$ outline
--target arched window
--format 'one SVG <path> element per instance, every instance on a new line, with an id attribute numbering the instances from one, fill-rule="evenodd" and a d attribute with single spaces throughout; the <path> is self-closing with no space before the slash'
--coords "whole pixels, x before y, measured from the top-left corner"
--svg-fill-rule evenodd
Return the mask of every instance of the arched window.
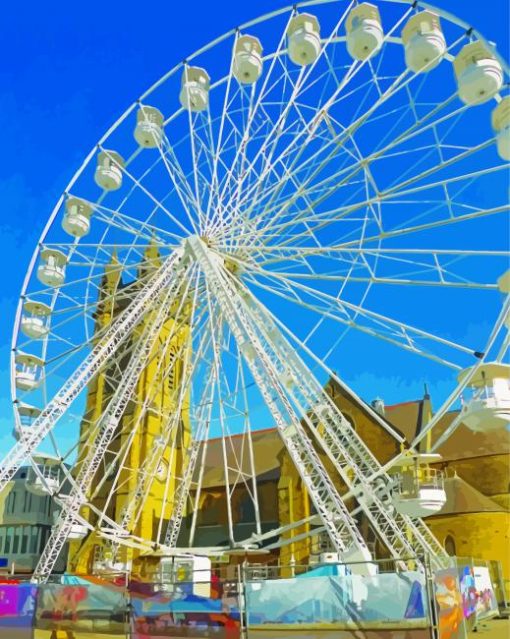
<path id="1" fill-rule="evenodd" d="M 253 501 L 249 495 L 245 495 L 241 501 L 239 505 L 239 519 L 240 523 L 250 523 L 255 522 L 256 518 L 255 507 Z"/>
<path id="2" fill-rule="evenodd" d="M 445 539 L 444 545 L 446 551 L 449 556 L 456 556 L 456 546 L 454 538 L 450 535 L 448 535 Z"/>

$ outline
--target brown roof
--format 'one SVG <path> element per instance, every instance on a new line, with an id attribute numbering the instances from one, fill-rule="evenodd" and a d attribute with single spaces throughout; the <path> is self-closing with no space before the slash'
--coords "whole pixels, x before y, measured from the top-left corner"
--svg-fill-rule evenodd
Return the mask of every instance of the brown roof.
<path id="1" fill-rule="evenodd" d="M 438 451 L 442 456 L 445 461 L 453 461 L 466 458 L 493 455 L 500 455 L 510 453 L 510 433 L 505 430 L 500 430 L 483 433 L 473 432 L 462 423 L 445 442 L 440 447 Z M 437 440 L 457 415 L 457 410 L 444 415 L 434 430 L 433 440 Z"/>
<path id="2" fill-rule="evenodd" d="M 441 446 L 437 452 L 441 454 L 444 461 L 452 461 L 468 458 L 510 453 L 510 432 L 502 430 L 484 433 L 473 432 L 462 423 Z M 423 400 L 414 400 L 385 407 L 386 417 L 396 428 L 403 432 L 410 443 L 419 431 Z M 437 441 L 458 414 L 458 411 L 450 411 L 443 416 L 433 431 L 432 441 Z"/>
<path id="3" fill-rule="evenodd" d="M 392 405 L 385 406 L 385 416 L 388 421 L 400 431 L 406 438 L 408 442 L 412 441 L 416 435 L 421 409 L 422 400 L 414 400 Z"/>
<path id="4" fill-rule="evenodd" d="M 506 431 L 497 431 L 486 433 L 474 433 L 462 424 L 441 446 L 438 451 L 442 456 L 442 461 L 453 461 L 467 458 L 510 453 L 510 433 Z M 253 449 L 258 478 L 272 473 L 280 467 L 279 456 L 284 446 L 276 428 L 269 428 L 252 432 Z M 397 429 L 411 442 L 419 431 L 419 427 L 425 400 L 421 399 L 385 406 L 385 417 L 389 423 Z M 221 438 L 209 439 L 202 486 L 210 488 L 224 485 L 224 465 Z M 250 474 L 249 452 L 247 440 L 243 435 L 233 435 L 227 442 L 227 455 L 229 462 L 229 482 L 234 481 L 238 473 L 234 469 L 238 467 L 246 474 Z M 433 431 L 433 440 L 437 440 L 458 413 L 454 411 L 445 414 Z M 492 500 L 487 500 L 492 504 Z"/>
<path id="5" fill-rule="evenodd" d="M 278 457 L 284 446 L 276 427 L 252 432 L 253 452 L 258 476 L 264 475 L 280 467 Z M 215 438 L 208 441 L 203 480 L 203 487 L 223 486 L 225 482 L 224 461 L 221 438 Z M 240 468 L 244 474 L 250 475 L 250 459 L 248 439 L 240 434 L 233 436 L 226 440 L 226 448 L 229 471 L 229 482 L 234 481 L 238 473 L 235 469 Z"/>
<path id="6" fill-rule="evenodd" d="M 485 496 L 472 486 L 460 477 L 456 476 L 445 480 L 445 489 L 447 498 L 447 502 L 441 511 L 435 515 L 437 517 L 454 514 L 468 513 L 491 512 L 506 512 L 505 509 L 488 497 Z"/>

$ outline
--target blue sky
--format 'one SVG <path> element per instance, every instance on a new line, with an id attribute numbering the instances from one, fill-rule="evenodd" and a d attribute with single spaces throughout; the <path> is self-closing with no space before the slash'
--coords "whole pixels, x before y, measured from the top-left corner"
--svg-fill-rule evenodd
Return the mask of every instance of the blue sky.
<path id="1" fill-rule="evenodd" d="M 54 2 L 4 3 L 0 25 L 0 128 L 2 132 L 2 153 L 0 159 L 0 231 L 2 246 L 0 257 L 3 275 L 0 299 L 0 453 L 10 444 L 11 416 L 8 363 L 12 327 L 16 304 L 30 257 L 53 205 L 84 157 L 106 129 L 133 100 L 168 69 L 204 44 L 241 23 L 276 8 L 288 6 L 286 1 L 259 0 L 255 3 L 216 1 L 134 3 L 128 8 L 125 2 L 90 0 L 86 3 Z M 508 0 L 492 0 L 485 4 L 475 0 L 439 0 L 437 4 L 474 25 L 508 57 Z M 415 385 L 397 380 L 403 400 L 417 392 Z M 372 382 L 367 371 L 367 385 Z"/>

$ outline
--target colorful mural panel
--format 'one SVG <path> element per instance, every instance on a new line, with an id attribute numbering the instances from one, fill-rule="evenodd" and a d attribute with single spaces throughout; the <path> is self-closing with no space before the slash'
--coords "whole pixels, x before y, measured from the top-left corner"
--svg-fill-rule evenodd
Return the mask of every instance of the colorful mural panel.
<path id="1" fill-rule="evenodd" d="M 247 582 L 246 587 L 246 605 L 249 629 L 266 624 L 343 623 L 360 627 L 379 622 L 394 622 L 403 626 L 424 625 L 427 617 L 424 575 L 417 572 L 382 574 L 371 576 L 353 575 L 312 577 L 313 571 L 304 578 L 285 579 Z"/>
<path id="2" fill-rule="evenodd" d="M 496 616 L 499 614 L 498 606 L 488 566 L 473 566 L 474 582 L 476 589 L 476 618 L 480 620 Z"/>
<path id="3" fill-rule="evenodd" d="M 208 637 L 213 636 L 219 639 L 239 639 L 241 635 L 240 615 L 237 597 L 227 596 L 220 598 L 202 597 L 191 593 L 189 588 L 183 587 L 180 583 L 175 585 L 171 592 L 157 592 L 150 594 L 144 594 L 140 588 L 135 588 L 131 593 L 131 639 L 164 639 L 182 637 Z"/>
<path id="4" fill-rule="evenodd" d="M 114 636 L 128 634 L 133 639 L 165 639 L 181 637 L 215 637 L 219 639 L 240 639 L 242 622 L 240 600 L 245 602 L 245 613 L 250 635 L 264 637 L 278 626 L 278 636 L 294 626 L 302 631 L 305 627 L 310 639 L 318 625 L 334 627 L 337 636 L 360 629 L 367 638 L 395 626 L 401 637 L 419 637 L 423 631 L 428 632 L 430 624 L 425 576 L 422 572 L 388 573 L 373 575 L 325 573 L 320 568 L 292 579 L 248 581 L 245 585 L 245 598 L 241 600 L 236 582 L 216 580 L 207 585 L 211 597 L 194 594 L 192 584 L 178 582 L 162 587 L 152 583 L 115 584 L 92 578 L 64 577 L 61 583 L 36 586 L 8 581 L 0 584 L 0 636 L 12 639 L 29 639 L 41 632 L 52 633 L 56 631 Z M 488 566 L 459 565 L 434 574 L 434 593 L 440 639 L 466 639 L 466 632 L 474 627 L 475 621 L 496 615 L 498 608 Z"/>
<path id="5" fill-rule="evenodd" d="M 65 578 L 67 583 L 57 584 L 47 584 L 39 586 L 35 619 L 36 627 L 43 629 L 60 630 L 74 629 L 91 632 L 99 632 L 114 633 L 124 629 L 127 621 L 128 605 L 127 592 L 123 589 L 107 582 L 93 583 L 89 580 L 78 578 Z"/>
<path id="6" fill-rule="evenodd" d="M 0 582 L 0 637 L 4 637 L 10 639 L 32 639 L 37 590 L 36 587 L 29 584 L 25 584 Z"/>
<path id="7" fill-rule="evenodd" d="M 456 567 L 435 572 L 434 578 L 435 598 L 438 621 L 438 639 L 466 639 L 466 627 L 464 621 L 464 614 L 463 599 L 460 587 L 457 568 Z"/>
<path id="8" fill-rule="evenodd" d="M 475 625 L 476 619 L 476 612 L 477 594 L 473 569 L 471 565 L 459 566 L 459 582 L 462 599 L 463 611 L 463 615 L 467 625 L 467 629 L 470 630 Z"/>

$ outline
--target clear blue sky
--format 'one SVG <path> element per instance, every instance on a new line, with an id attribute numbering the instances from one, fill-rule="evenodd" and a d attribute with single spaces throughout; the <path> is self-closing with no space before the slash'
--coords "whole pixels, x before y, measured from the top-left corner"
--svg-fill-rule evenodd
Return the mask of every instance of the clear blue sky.
<path id="1" fill-rule="evenodd" d="M 86 154 L 106 129 L 135 98 L 167 70 L 202 45 L 243 22 L 289 3 L 284 0 L 258 0 L 252 3 L 226 0 L 183 2 L 153 1 L 135 3 L 89 0 L 85 2 L 36 1 L 3 3 L 0 25 L 0 127 L 2 142 L 0 161 L 0 219 L 2 276 L 0 339 L 0 452 L 6 447 L 11 420 L 8 359 L 15 308 L 29 259 L 54 203 Z M 479 0 L 438 0 L 437 4 L 474 25 L 508 57 L 508 0 L 492 0 L 484 3 Z"/>

